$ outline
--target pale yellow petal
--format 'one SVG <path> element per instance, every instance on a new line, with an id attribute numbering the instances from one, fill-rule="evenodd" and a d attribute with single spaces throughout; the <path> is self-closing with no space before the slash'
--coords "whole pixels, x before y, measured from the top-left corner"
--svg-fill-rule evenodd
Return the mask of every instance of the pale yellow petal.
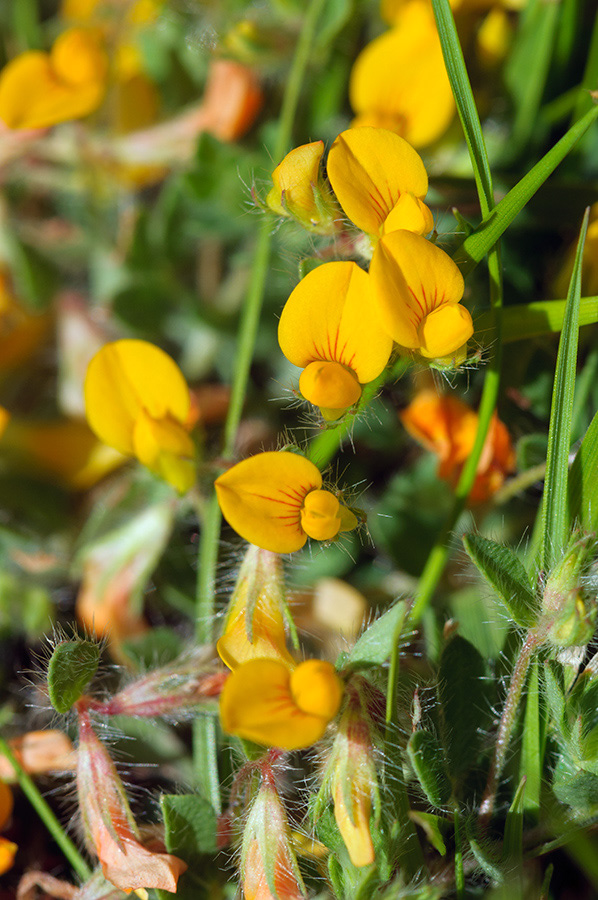
<path id="1" fill-rule="evenodd" d="M 301 525 L 301 508 L 308 493 L 321 487 L 322 479 L 319 470 L 305 458 L 294 453 L 281 451 L 261 453 L 242 461 L 216 479 L 215 486 L 219 504 L 225 518 L 234 530 L 246 540 L 264 549 L 279 553 L 289 553 L 299 549 L 305 544 L 307 537 Z"/>
<path id="2" fill-rule="evenodd" d="M 428 177 L 420 156 L 408 143 L 396 134 L 385 129 L 366 127 L 348 129 L 337 137 L 330 150 L 327 166 L 329 178 L 338 200 L 348 217 L 364 232 L 378 236 L 381 232 L 386 218 L 396 205 L 402 194 L 406 192 L 423 199 L 428 189 Z"/>
<path id="3" fill-rule="evenodd" d="M 383 227 L 383 235 L 398 230 L 407 230 L 420 235 L 427 235 L 434 228 L 434 221 L 430 209 L 419 199 L 408 193 L 404 193 L 385 220 Z"/>
<path id="4" fill-rule="evenodd" d="M 320 266 L 304 277 L 291 294 L 283 310 L 279 324 L 278 337 L 282 351 L 292 363 L 303 369 L 314 361 L 335 361 L 353 371 L 360 383 L 365 384 L 377 377 L 385 368 L 391 352 L 392 342 L 381 326 L 376 308 L 372 303 L 368 289 L 368 275 L 353 262 L 332 262 Z"/>

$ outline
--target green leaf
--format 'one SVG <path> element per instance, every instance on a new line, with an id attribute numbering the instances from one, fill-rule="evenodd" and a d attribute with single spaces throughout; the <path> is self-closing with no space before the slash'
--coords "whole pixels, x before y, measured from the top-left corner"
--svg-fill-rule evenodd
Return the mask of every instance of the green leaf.
<path id="1" fill-rule="evenodd" d="M 512 865 L 521 866 L 523 855 L 522 839 L 523 837 L 523 819 L 524 797 L 526 785 L 526 779 L 522 778 L 519 785 L 507 815 L 505 824 L 503 844 L 503 858 L 510 861 Z"/>
<path id="2" fill-rule="evenodd" d="M 349 663 L 367 663 L 377 665 L 383 664 L 389 657 L 392 647 L 393 636 L 400 625 L 405 620 L 407 612 L 407 604 L 403 601 L 399 601 L 373 622 L 357 641 L 348 657 Z"/>
<path id="3" fill-rule="evenodd" d="M 531 627 L 537 619 L 537 602 L 524 566 L 517 556 L 508 548 L 476 534 L 470 534 L 463 537 L 464 548 L 480 572 L 494 590 L 510 615 L 516 623 L 524 627 Z"/>
<path id="4" fill-rule="evenodd" d="M 462 273 L 466 275 L 473 270 L 538 190 L 598 117 L 598 105 L 595 105 L 582 119 L 575 123 L 557 143 L 509 192 L 484 219 L 472 234 L 468 236 L 454 254 L 454 260 L 460 266 Z"/>
<path id="5" fill-rule="evenodd" d="M 504 342 L 513 342 L 558 332 L 562 330 L 567 300 L 550 300 L 505 307 L 499 312 L 502 328 L 502 337 Z M 598 295 L 580 298 L 579 311 L 579 326 L 598 323 Z M 493 312 L 484 310 L 474 321 L 475 333 L 483 341 L 491 342 L 493 329 Z"/>
<path id="6" fill-rule="evenodd" d="M 592 532 L 598 530 L 598 478 L 596 474 L 598 470 L 598 413 L 596 413 L 582 441 L 569 472 L 568 495 L 569 513 L 572 521 L 578 521 L 585 530 Z"/>
<path id="7" fill-rule="evenodd" d="M 542 567 L 548 572 L 566 547 L 570 527 L 567 502 L 568 464 L 571 439 L 571 428 L 576 369 L 579 323 L 579 303 L 581 292 L 581 274 L 582 258 L 589 217 L 589 209 L 587 209 L 582 224 L 567 300 L 567 307 L 563 324 L 557 359 L 548 440 L 547 464 L 542 512 L 543 534 Z"/>
<path id="8" fill-rule="evenodd" d="M 553 725 L 564 738 L 568 740 L 569 734 L 565 714 L 565 697 L 564 680 L 562 666 L 555 660 L 548 660 L 544 662 L 544 684 L 545 694 L 553 721 Z M 564 728 L 568 730 L 564 734 Z"/>
<path id="9" fill-rule="evenodd" d="M 216 832 L 216 813 L 208 801 L 196 794 L 174 795 L 163 794 L 160 799 L 165 829 L 165 842 L 168 852 L 180 857 L 191 867 L 198 862 L 202 854 L 211 854 L 217 852 Z"/>
<path id="10" fill-rule="evenodd" d="M 442 856 L 446 855 L 447 849 L 442 834 L 446 829 L 446 820 L 434 814 L 421 812 L 420 810 L 410 810 L 410 817 L 425 833 L 426 837 L 429 842 L 437 851 Z"/>
<path id="11" fill-rule="evenodd" d="M 520 774 L 525 781 L 526 789 L 522 800 L 524 812 L 532 814 L 537 820 L 540 807 L 540 794 L 543 776 L 542 768 L 543 764 L 543 754 L 545 710 L 540 705 L 539 688 L 538 661 L 535 659 L 531 661 L 527 683 L 527 691 L 525 695 L 525 706 Z"/>
<path id="12" fill-rule="evenodd" d="M 417 778 L 431 805 L 438 808 L 446 805 L 451 797 L 452 789 L 446 771 L 443 751 L 435 736 L 424 729 L 414 732 L 407 743 L 407 752 Z"/>
<path id="13" fill-rule="evenodd" d="M 488 725 L 490 701 L 483 658 L 471 643 L 457 635 L 444 648 L 440 659 L 438 693 L 440 708 L 441 741 L 445 751 L 449 775 L 459 779 L 476 763 L 479 752 L 482 732 Z"/>
<path id="14" fill-rule="evenodd" d="M 63 714 L 69 711 L 74 704 L 81 696 L 86 686 L 96 673 L 100 657 L 100 645 L 94 642 L 77 638 L 71 641 L 63 641 L 56 646 L 49 661 L 47 677 L 48 689 L 50 702 L 56 711 Z"/>

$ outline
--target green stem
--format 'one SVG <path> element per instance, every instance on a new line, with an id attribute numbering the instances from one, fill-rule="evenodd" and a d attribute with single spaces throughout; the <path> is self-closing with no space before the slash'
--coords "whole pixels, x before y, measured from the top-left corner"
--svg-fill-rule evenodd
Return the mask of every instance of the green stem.
<path id="1" fill-rule="evenodd" d="M 462 844 L 460 818 L 459 809 L 455 807 L 453 816 L 454 824 L 455 852 L 455 878 L 456 894 L 457 900 L 464 900 L 465 894 L 465 887 Z"/>
<path id="2" fill-rule="evenodd" d="M 230 403 L 224 429 L 223 453 L 226 458 L 233 456 L 238 427 L 241 419 L 263 301 L 272 239 L 272 223 L 269 216 L 264 216 L 261 222 L 250 277 L 250 281 L 239 324 L 236 364 L 232 383 Z M 201 521 L 201 532 L 199 546 L 196 609 L 197 619 L 196 636 L 202 643 L 213 640 L 213 626 L 215 615 L 215 581 L 221 520 L 221 512 L 213 493 L 206 505 Z M 309 0 L 284 93 L 273 157 L 277 163 L 289 148 L 295 116 L 304 75 L 308 62 L 316 28 L 325 0 Z M 196 721 L 194 732 L 194 769 L 199 782 L 216 809 L 220 809 L 220 792 L 218 774 L 215 724 L 205 717 Z"/>
<path id="3" fill-rule="evenodd" d="M 502 269 L 500 248 L 497 243 L 488 253 L 488 266 L 490 282 L 490 302 L 493 315 L 493 343 L 495 351 L 488 365 L 478 413 L 478 426 L 473 447 L 461 473 L 455 492 L 452 508 L 432 549 L 421 576 L 415 601 L 410 614 L 411 623 L 418 623 L 430 602 L 449 558 L 449 539 L 464 509 L 475 480 L 478 466 L 498 399 L 502 353 L 501 319 L 500 314 L 503 296 Z M 448 2 L 434 2 L 434 10 L 439 28 L 451 34 L 452 46 L 457 48 L 454 59 L 445 58 L 459 112 L 467 138 L 482 214 L 486 218 L 494 207 L 493 187 L 479 119 L 475 106 L 452 15 Z M 470 130 L 465 124 L 472 121 L 474 127 Z"/>
<path id="4" fill-rule="evenodd" d="M 496 793 L 517 713 L 530 662 L 540 640 L 536 631 L 530 631 L 521 649 L 511 677 L 509 688 L 499 726 L 485 791 L 480 805 L 479 816 L 480 824 L 484 827 L 488 824 L 492 815 Z"/>
<path id="5" fill-rule="evenodd" d="M 90 868 L 82 857 L 73 843 L 63 830 L 59 822 L 39 791 L 31 777 L 25 772 L 19 763 L 6 740 L 0 736 L 0 752 L 8 761 L 14 770 L 20 787 L 44 824 L 50 834 L 82 881 L 87 881 L 92 873 Z"/>

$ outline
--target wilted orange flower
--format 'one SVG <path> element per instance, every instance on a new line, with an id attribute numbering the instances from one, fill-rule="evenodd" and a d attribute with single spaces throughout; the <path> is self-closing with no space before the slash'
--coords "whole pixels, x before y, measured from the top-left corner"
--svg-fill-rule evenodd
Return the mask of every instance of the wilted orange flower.
<path id="1" fill-rule="evenodd" d="M 35 51 L 25 52 L 8 63 L 0 74 L 0 120 L 11 129 L 37 129 L 49 127 L 62 122 L 87 116 L 98 108 L 105 93 L 108 62 L 101 40 L 95 31 L 72 27 L 58 37 L 50 53 Z"/>
<path id="2" fill-rule="evenodd" d="M 182 860 L 170 854 L 151 851 L 141 844 L 136 824 L 131 813 L 124 788 L 109 754 L 93 730 L 87 710 L 80 702 L 77 709 L 79 724 L 79 739 L 77 777 L 78 800 L 87 842 L 90 850 L 99 859 L 105 878 L 126 893 L 143 888 L 156 888 L 176 893 L 178 877 L 188 868 Z"/>
<path id="3" fill-rule="evenodd" d="M 478 414 L 459 399 L 450 394 L 438 394 L 433 390 L 427 389 L 419 392 L 413 401 L 400 415 L 401 421 L 409 433 L 425 447 L 435 453 L 439 459 L 438 476 L 455 485 L 459 478 L 462 468 L 473 447 L 478 424 Z M 515 453 L 506 427 L 494 414 L 478 466 L 475 482 L 469 498 L 474 503 L 486 501 L 500 489 L 507 474 L 513 470 L 515 465 Z"/>
<path id="4" fill-rule="evenodd" d="M 28 732 L 12 739 L 8 743 L 18 763 L 25 772 L 36 775 L 56 771 L 68 771 L 75 768 L 76 756 L 72 742 L 63 732 L 53 729 Z M 4 757 L 0 757 L 0 779 L 7 781 L 16 781 L 16 774 L 10 762 Z"/>
<path id="5" fill-rule="evenodd" d="M 12 792 L 8 786 L 4 781 L 0 780 L 0 830 L 4 827 L 10 818 L 13 808 L 13 799 Z M 0 876 L 12 867 L 17 850 L 17 845 L 0 835 Z"/>

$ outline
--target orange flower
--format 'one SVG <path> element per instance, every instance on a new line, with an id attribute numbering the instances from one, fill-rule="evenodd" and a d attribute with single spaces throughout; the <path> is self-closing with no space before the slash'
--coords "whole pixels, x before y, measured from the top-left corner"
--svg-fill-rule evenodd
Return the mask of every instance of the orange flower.
<path id="1" fill-rule="evenodd" d="M 401 421 L 409 433 L 425 447 L 435 453 L 439 459 L 438 475 L 454 486 L 457 482 L 464 464 L 473 447 L 478 424 L 478 414 L 459 399 L 449 394 L 438 395 L 434 390 L 426 389 L 419 393 L 411 403 L 400 415 Z M 494 414 L 481 456 L 474 485 L 469 498 L 471 503 L 479 503 L 487 500 L 500 489 L 507 473 L 513 471 L 515 464 L 515 453 L 506 427 Z"/>

